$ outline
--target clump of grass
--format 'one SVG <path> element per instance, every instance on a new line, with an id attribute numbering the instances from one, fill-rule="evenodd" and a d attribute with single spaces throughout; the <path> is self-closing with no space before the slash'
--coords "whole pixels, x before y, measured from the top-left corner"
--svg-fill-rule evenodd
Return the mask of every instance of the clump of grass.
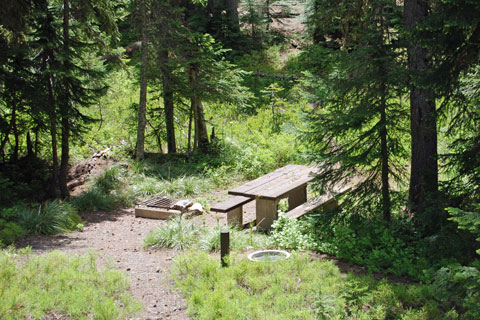
<path id="1" fill-rule="evenodd" d="M 109 194 L 105 194 L 98 191 L 94 189 L 91 189 L 86 191 L 78 196 L 73 197 L 70 201 L 73 206 L 81 213 L 93 212 L 98 210 L 107 211 L 115 210 L 119 205 L 118 199 L 114 196 Z"/>
<path id="2" fill-rule="evenodd" d="M 143 174 L 134 174 L 130 179 L 130 183 L 128 188 L 128 192 L 132 194 L 136 197 L 143 198 L 160 193 L 163 193 L 164 190 L 161 181 L 152 177 L 148 177 Z"/>
<path id="3" fill-rule="evenodd" d="M 127 183 L 125 178 L 126 172 L 119 166 L 114 166 L 105 171 L 103 174 L 96 178 L 94 180 L 89 189 L 78 196 L 71 198 L 70 203 L 81 213 L 85 213 L 95 211 L 97 210 L 108 211 L 114 210 L 120 207 L 125 207 L 134 204 L 135 200 L 135 195 L 126 188 Z"/>
<path id="4" fill-rule="evenodd" d="M 30 233 L 49 235 L 58 233 L 67 232 L 81 227 L 81 219 L 73 206 L 68 203 L 55 200 L 50 202 L 46 202 L 37 208 L 19 207 L 18 209 L 18 223 Z"/>
<path id="5" fill-rule="evenodd" d="M 93 183 L 93 187 L 99 191 L 105 194 L 111 193 L 120 189 L 124 186 L 124 182 L 123 177 L 125 173 L 123 169 L 119 166 L 113 166 L 108 169 L 104 171 L 102 175 L 98 176 Z"/>
<path id="6" fill-rule="evenodd" d="M 182 250 L 184 249 L 195 248 L 206 251 L 211 252 L 220 250 L 220 232 L 226 229 L 230 231 L 230 245 L 232 249 L 240 251 L 249 248 L 264 248 L 270 246 L 270 242 L 267 236 L 251 232 L 249 233 L 230 227 L 218 226 L 201 226 L 191 221 L 183 219 L 180 215 L 170 220 L 166 224 L 151 231 L 144 240 L 144 247 L 157 248 L 174 248 Z"/>
<path id="7" fill-rule="evenodd" d="M 140 310 L 142 306 L 128 293 L 129 283 L 127 277 L 119 271 L 97 268 L 94 255 L 82 255 L 68 256 L 57 251 L 48 253 L 44 256 L 32 258 L 28 255 L 21 258 L 27 261 L 20 264 L 15 260 L 19 252 L 3 250 L 0 253 L 0 297 L 0 319 L 44 319 L 49 314 L 54 314 L 71 319 L 124 319 Z"/>
<path id="8" fill-rule="evenodd" d="M 144 240 L 144 247 L 159 248 L 170 248 L 183 249 L 192 247 L 197 240 L 200 231 L 192 221 L 186 221 L 179 216 L 169 220 L 167 224 L 159 227 L 151 231 Z"/>
<path id="9" fill-rule="evenodd" d="M 172 271 L 176 284 L 187 300 L 189 316 L 200 319 L 376 319 L 437 319 L 442 318 L 443 313 L 435 299 L 435 292 L 429 286 L 413 285 L 391 284 L 384 280 L 379 282 L 374 281 L 371 276 L 342 275 L 333 262 L 324 260 L 312 260 L 309 256 L 295 253 L 287 260 L 274 262 L 252 262 L 241 256 L 231 255 L 228 268 L 221 268 L 218 260 L 205 253 L 191 252 L 176 257 Z"/>
<path id="10" fill-rule="evenodd" d="M 250 232 L 249 233 L 231 227 L 227 228 L 223 226 L 216 226 L 214 227 L 208 227 L 204 228 L 202 233 L 199 238 L 197 246 L 202 250 L 210 252 L 219 251 L 220 249 L 220 232 L 226 229 L 230 232 L 230 249 L 241 251 L 247 249 L 265 248 L 271 246 L 270 241 L 266 235 Z"/>

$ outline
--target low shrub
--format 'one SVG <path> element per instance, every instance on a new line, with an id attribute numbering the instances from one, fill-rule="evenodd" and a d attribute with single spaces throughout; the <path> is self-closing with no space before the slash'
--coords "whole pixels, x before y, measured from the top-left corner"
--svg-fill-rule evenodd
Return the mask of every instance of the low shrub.
<path id="1" fill-rule="evenodd" d="M 134 204 L 136 196 L 127 190 L 126 171 L 119 166 L 115 166 L 108 169 L 101 175 L 95 178 L 88 190 L 70 199 L 70 203 L 79 213 L 86 213 L 99 210 L 106 211 L 111 211 L 121 207 L 126 207 Z"/>
<path id="2" fill-rule="evenodd" d="M 23 237 L 27 232 L 26 230 L 16 223 L 11 221 L 7 221 L 3 219 L 0 219 L 0 248 L 4 245 L 8 245 L 13 243 L 16 239 Z"/>
<path id="3" fill-rule="evenodd" d="M 44 201 L 47 193 L 51 170 L 49 163 L 34 156 L 24 156 L 15 161 L 0 162 L 0 207 L 11 207 L 16 203 L 23 200 L 32 201 Z"/>
<path id="4" fill-rule="evenodd" d="M 274 262 L 251 262 L 240 256 L 230 256 L 230 264 L 228 268 L 221 268 L 219 261 L 203 253 L 190 252 L 176 258 L 172 272 L 177 286 L 187 299 L 189 315 L 196 319 L 372 319 L 440 319 L 444 313 L 436 301 L 433 288 L 426 286 L 391 284 L 384 280 L 376 282 L 370 276 L 342 275 L 339 270 L 331 261 L 321 260 L 313 260 L 306 255 L 294 254 L 287 260 Z"/>
<path id="5" fill-rule="evenodd" d="M 433 276 L 432 286 L 435 288 L 436 295 L 443 303 L 443 308 L 449 311 L 451 318 L 472 319 L 480 319 L 480 261 L 477 261 L 476 265 L 469 266 L 453 265 L 439 269 Z"/>
<path id="6" fill-rule="evenodd" d="M 69 201 L 74 208 L 80 213 L 87 213 L 99 210 L 104 211 L 111 211 L 123 206 L 127 206 L 132 204 L 133 200 L 129 197 L 122 194 L 118 195 L 114 194 L 106 194 L 99 191 L 95 189 L 90 189 L 77 196 L 73 197 Z"/>
<path id="7" fill-rule="evenodd" d="M 109 194 L 113 192 L 121 189 L 125 184 L 123 180 L 123 177 L 125 173 L 123 169 L 119 166 L 112 166 L 106 170 L 99 176 L 95 180 L 94 178 L 93 187 L 99 191 L 104 194 Z"/>
<path id="8" fill-rule="evenodd" d="M 314 238 L 314 234 L 312 231 L 311 223 L 304 220 L 300 220 L 287 217 L 283 212 L 279 212 L 278 218 L 272 225 L 272 230 L 270 234 L 272 242 L 276 247 L 284 249 L 308 249 L 315 250 L 318 246 Z"/>
<path id="9" fill-rule="evenodd" d="M 51 252 L 41 257 L 33 257 L 23 252 L 8 250 L 0 250 L 0 297 L 0 318 L 5 320 L 16 319 L 37 319 L 56 318 L 81 319 L 123 319 L 136 313 L 141 307 L 128 292 L 129 286 L 128 278 L 122 272 L 106 269 L 98 269 L 94 255 L 68 255 L 58 252 Z M 22 263 L 18 263 L 16 258 L 21 255 Z"/>
<path id="10" fill-rule="evenodd" d="M 356 215 L 349 215 L 344 212 L 324 212 L 320 213 L 314 213 L 308 218 L 311 224 L 310 229 L 318 250 L 342 258 L 351 263 L 367 267 L 368 271 L 388 273 L 396 275 L 408 275 L 413 279 L 420 280 L 423 276 L 423 270 L 433 266 L 432 262 L 428 259 L 428 255 L 421 239 L 409 221 L 394 220 L 389 224 L 380 219 L 360 217 Z M 436 261 L 437 265 L 441 261 Z"/>

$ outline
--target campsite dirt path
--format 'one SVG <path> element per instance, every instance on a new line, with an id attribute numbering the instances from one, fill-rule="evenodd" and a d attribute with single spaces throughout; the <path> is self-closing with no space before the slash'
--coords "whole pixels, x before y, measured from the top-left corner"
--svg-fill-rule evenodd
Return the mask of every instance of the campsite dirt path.
<path id="1" fill-rule="evenodd" d="M 21 246 L 31 246 L 34 253 L 42 254 L 52 250 L 60 250 L 67 253 L 76 254 L 81 254 L 92 251 L 99 254 L 99 265 L 109 264 L 125 272 L 130 277 L 131 292 L 135 298 L 143 303 L 144 308 L 141 314 L 135 316 L 139 319 L 189 319 L 186 313 L 186 307 L 184 299 L 175 291 L 170 269 L 172 265 L 172 259 L 180 252 L 176 250 L 148 250 L 143 248 L 142 242 L 149 231 L 156 227 L 166 223 L 165 221 L 139 218 L 135 218 L 133 209 L 124 209 L 109 213 L 101 212 L 91 213 L 84 217 L 85 227 L 82 232 L 78 231 L 54 236 L 31 236 L 22 241 Z"/>
<path id="2" fill-rule="evenodd" d="M 171 267 L 175 256 L 179 255 L 180 251 L 173 249 L 151 250 L 143 248 L 143 240 L 151 230 L 166 223 L 166 221 L 140 218 L 135 218 L 134 209 L 130 208 L 109 212 L 95 212 L 83 215 L 85 230 L 51 236 L 29 236 L 16 245 L 20 247 L 31 246 L 34 253 L 41 254 L 54 250 L 58 250 L 72 254 L 83 254 L 89 252 L 97 253 L 99 257 L 99 264 L 112 266 L 126 273 L 130 277 L 131 292 L 134 297 L 144 305 L 144 310 L 133 319 L 188 319 L 185 301 L 181 295 L 174 290 L 174 282 L 171 276 Z M 226 224 L 226 215 L 211 212 L 205 215 L 205 221 L 199 216 L 192 219 L 204 221 L 209 225 Z M 246 216 L 254 216 L 254 204 L 250 203 L 244 207 Z"/>

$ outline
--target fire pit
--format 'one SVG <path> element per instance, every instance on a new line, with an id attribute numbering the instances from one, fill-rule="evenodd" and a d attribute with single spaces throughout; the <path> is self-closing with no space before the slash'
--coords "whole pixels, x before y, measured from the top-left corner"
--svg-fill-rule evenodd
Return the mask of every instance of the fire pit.
<path id="1" fill-rule="evenodd" d="M 286 251 L 282 250 L 260 250 L 262 251 L 258 251 L 251 253 L 248 257 L 248 259 L 252 261 L 263 262 L 274 262 L 276 261 L 288 259 L 290 257 L 290 253 Z"/>
<path id="2" fill-rule="evenodd" d="M 180 214 L 182 211 L 175 208 L 177 201 L 161 196 L 163 197 L 156 197 L 140 203 L 135 206 L 135 217 L 140 217 L 158 219 L 167 219 L 176 214 Z"/>

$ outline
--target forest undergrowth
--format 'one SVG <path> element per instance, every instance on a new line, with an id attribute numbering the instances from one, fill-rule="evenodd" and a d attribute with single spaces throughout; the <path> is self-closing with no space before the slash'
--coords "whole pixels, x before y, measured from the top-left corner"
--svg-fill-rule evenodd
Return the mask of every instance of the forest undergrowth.
<path id="1" fill-rule="evenodd" d="M 317 210 L 299 220 L 285 217 L 288 206 L 284 201 L 270 233 L 231 229 L 232 249 L 228 268 L 221 268 L 213 256 L 219 249 L 218 232 L 225 227 L 177 216 L 150 232 L 143 242 L 145 250 L 168 249 L 177 253 L 172 274 L 193 318 L 348 319 L 480 319 L 480 206 L 479 110 L 480 64 L 478 43 L 480 7 L 476 1 L 405 1 L 377 0 L 367 3 L 344 1 L 161 1 L 83 1 L 71 6 L 69 0 L 28 2 L 17 9 L 16 2 L 8 0 L 1 14 L 0 47 L 4 53 L 0 59 L 0 247 L 6 247 L 29 235 L 51 235 L 83 229 L 94 211 L 111 213 L 157 195 L 200 202 L 208 212 L 211 203 L 224 200 L 228 189 L 291 163 L 320 165 L 322 172 L 309 188 L 309 197 L 327 193 L 334 185 L 359 176 L 362 180 L 346 193 L 335 197 L 339 207 L 332 210 Z M 37 258 L 9 247 L 0 251 L 0 318 L 59 316 L 116 319 L 128 317 L 140 307 L 127 295 L 128 283 L 120 272 L 96 269 L 93 255 L 70 257 L 54 252 Z M 88 179 L 77 194 L 68 188 L 68 168 L 108 147 L 109 167 Z M 293 252 L 292 258 L 277 264 L 247 262 L 245 252 L 266 248 L 282 248 Z M 365 274 L 341 272 L 324 254 L 363 270 Z M 34 268 L 39 268 L 41 277 L 35 278 Z M 85 293 L 67 289 L 79 286 Z"/>

